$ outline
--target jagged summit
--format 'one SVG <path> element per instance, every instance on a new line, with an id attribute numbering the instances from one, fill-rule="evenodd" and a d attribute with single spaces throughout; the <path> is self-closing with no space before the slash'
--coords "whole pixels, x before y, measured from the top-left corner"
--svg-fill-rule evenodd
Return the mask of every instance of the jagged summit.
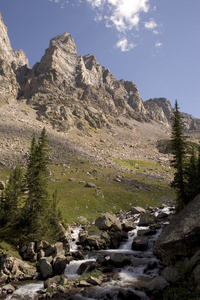
<path id="1" fill-rule="evenodd" d="M 0 12 L 0 33 L 1 31 L 0 38 L 0 80 L 1 86 L 0 93 L 2 101 L 8 101 L 12 99 L 16 99 L 19 95 L 20 91 L 25 85 L 25 79 L 28 74 L 29 70 L 28 64 L 28 60 L 22 50 L 18 50 L 16 51 L 12 49 L 7 33 L 7 28 L 4 23 Z"/>
<path id="2" fill-rule="evenodd" d="M 53 38 L 40 61 L 30 70 L 28 66 L 28 61 L 22 50 L 15 51 L 11 48 L 10 41 L 7 34 L 7 29 L 0 14 L 0 28 L 1 32 L 0 41 L 0 66 L 1 98 L 5 101 L 9 101 L 9 99 L 23 99 L 37 111 L 38 119 L 50 123 L 56 129 L 64 131 L 74 127 L 83 130 L 88 126 L 96 128 L 108 127 L 112 124 L 122 125 L 128 122 L 123 120 L 136 120 L 142 122 L 147 122 L 154 121 L 170 127 L 172 108 L 170 103 L 166 98 L 152 99 L 145 102 L 141 99 L 137 86 L 133 82 L 122 80 L 116 80 L 109 70 L 99 64 L 93 54 L 89 54 L 84 56 L 78 56 L 75 43 L 73 39 L 69 33 L 64 33 Z M 187 118 L 188 129 L 200 128 L 200 122 L 194 118 Z"/>

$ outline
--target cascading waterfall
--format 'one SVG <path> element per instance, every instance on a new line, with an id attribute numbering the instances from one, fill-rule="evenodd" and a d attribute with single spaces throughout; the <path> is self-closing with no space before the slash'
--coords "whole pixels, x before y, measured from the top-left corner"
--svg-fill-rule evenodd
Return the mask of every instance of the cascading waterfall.
<path id="1" fill-rule="evenodd" d="M 77 279 L 79 276 L 77 272 L 82 263 L 96 261 L 97 256 L 101 253 L 105 252 L 105 255 L 110 256 L 115 253 L 130 255 L 131 259 L 131 265 L 128 265 L 122 268 L 115 268 L 120 278 L 109 282 L 105 283 L 98 287 L 89 288 L 80 293 L 75 294 L 73 299 L 77 299 L 81 300 L 88 299 L 101 299 L 105 298 L 108 293 L 111 300 L 112 299 L 118 299 L 117 295 L 119 292 L 128 291 L 133 291 L 143 300 L 147 300 L 149 299 L 144 292 L 135 290 L 135 287 L 142 281 L 148 280 L 158 274 L 158 269 L 155 268 L 149 272 L 145 273 L 145 269 L 149 262 L 156 262 L 157 260 L 153 254 L 153 247 L 156 240 L 162 230 L 158 229 L 156 233 L 151 238 L 148 249 L 145 251 L 136 251 L 131 249 L 133 240 L 137 235 L 138 229 L 143 230 L 147 230 L 150 228 L 138 226 L 139 219 L 135 220 L 136 228 L 129 232 L 127 241 L 120 246 L 119 249 L 96 251 L 94 253 L 90 253 L 90 259 L 87 254 L 83 260 L 74 260 L 68 265 L 66 265 L 65 274 L 69 279 Z M 23 284 L 19 284 L 19 288 L 13 294 L 5 299 L 37 299 L 37 295 L 36 291 L 43 288 L 43 282 L 34 282 L 36 283 Z M 77 251 L 77 247 L 76 243 L 78 239 L 78 234 L 82 227 L 73 227 L 70 244 L 70 251 L 73 252 Z M 168 208 L 163 209 L 155 212 L 155 217 L 161 212 L 169 214 L 170 212 Z"/>

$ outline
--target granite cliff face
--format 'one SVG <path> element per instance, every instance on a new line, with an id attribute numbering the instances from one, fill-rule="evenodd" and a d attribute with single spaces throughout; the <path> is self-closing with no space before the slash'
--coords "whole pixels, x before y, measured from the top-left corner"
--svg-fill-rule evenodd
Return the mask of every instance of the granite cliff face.
<path id="1" fill-rule="evenodd" d="M 110 127 L 110 124 L 123 125 L 125 120 L 136 120 L 142 122 L 149 122 L 154 121 L 170 128 L 172 108 L 170 102 L 164 98 L 155 98 L 144 102 L 141 98 L 136 85 L 130 81 L 116 80 L 108 69 L 101 66 L 93 55 L 78 56 L 75 43 L 70 34 L 65 33 L 54 38 L 50 41 L 49 47 L 46 51 L 40 62 L 35 64 L 31 71 L 28 66 L 28 61 L 22 50 L 14 51 L 11 47 L 6 27 L 0 14 L 0 28 L 1 32 L 0 41 L 0 81 L 1 85 L 0 92 L 2 101 L 7 102 L 12 99 L 24 100 L 36 110 L 38 120 L 48 123 L 55 129 L 61 131 L 67 131 L 71 128 L 77 128 L 83 130 L 89 126 L 95 128 Z M 184 116 L 187 130 L 196 130 L 200 128 L 200 121 L 184 113 Z"/>

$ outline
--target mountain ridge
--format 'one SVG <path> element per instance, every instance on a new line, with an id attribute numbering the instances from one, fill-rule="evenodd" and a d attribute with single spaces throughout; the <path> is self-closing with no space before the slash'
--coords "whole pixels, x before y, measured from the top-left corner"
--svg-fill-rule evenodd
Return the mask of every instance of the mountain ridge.
<path id="1" fill-rule="evenodd" d="M 22 158 L 26 156 L 31 132 L 38 132 L 44 125 L 50 134 L 61 140 L 68 140 L 75 149 L 82 149 L 82 153 L 87 153 L 91 157 L 98 157 L 99 161 L 106 161 L 110 157 L 115 158 L 120 155 L 124 159 L 131 158 L 160 161 L 165 163 L 168 159 L 167 153 L 161 154 L 157 148 L 158 140 L 168 140 L 170 135 L 172 107 L 169 101 L 165 98 L 156 98 L 143 101 L 135 84 L 130 81 L 116 80 L 109 70 L 99 64 L 92 53 L 80 57 L 77 53 L 75 42 L 69 33 L 65 33 L 53 38 L 40 61 L 35 64 L 32 69 L 29 68 L 28 60 L 22 50 L 15 51 L 11 47 L 7 33 L 7 29 L 0 14 L 0 27 L 2 34 L 0 40 L 0 112 L 1 120 L 0 124 L 1 132 L 2 162 L 6 164 L 13 163 L 12 150 L 17 144 L 12 140 L 16 138 L 24 145 L 16 148 L 16 155 Z M 187 132 L 191 134 L 198 134 L 200 130 L 200 120 L 187 114 L 183 114 Z M 26 137 L 22 138 L 22 132 Z"/>

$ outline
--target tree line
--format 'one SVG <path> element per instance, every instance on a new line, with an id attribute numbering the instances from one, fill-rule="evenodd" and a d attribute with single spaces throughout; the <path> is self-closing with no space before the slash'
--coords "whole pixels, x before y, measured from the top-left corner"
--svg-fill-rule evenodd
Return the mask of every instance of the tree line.
<path id="1" fill-rule="evenodd" d="M 58 202 L 57 191 L 55 191 L 51 198 L 47 190 L 49 175 L 48 166 L 50 162 L 48 156 L 48 138 L 44 127 L 38 140 L 33 136 L 25 173 L 20 166 L 16 166 L 14 170 L 11 173 L 5 189 L 0 196 L 0 227 L 6 232 L 9 230 L 13 232 L 23 240 L 28 241 L 46 239 L 57 239 L 60 232 L 60 228 L 59 223 L 61 216 L 58 206 Z"/>
<path id="2" fill-rule="evenodd" d="M 200 147 L 192 146 L 189 147 L 186 137 L 184 134 L 184 123 L 182 119 L 177 100 L 176 100 L 173 114 L 172 118 L 173 124 L 172 123 L 171 143 L 171 147 L 173 158 L 171 161 L 171 165 L 175 170 L 174 174 L 174 178 L 171 184 L 172 187 L 174 187 L 177 193 L 177 211 L 179 211 L 185 207 L 194 197 L 200 193 Z"/>

